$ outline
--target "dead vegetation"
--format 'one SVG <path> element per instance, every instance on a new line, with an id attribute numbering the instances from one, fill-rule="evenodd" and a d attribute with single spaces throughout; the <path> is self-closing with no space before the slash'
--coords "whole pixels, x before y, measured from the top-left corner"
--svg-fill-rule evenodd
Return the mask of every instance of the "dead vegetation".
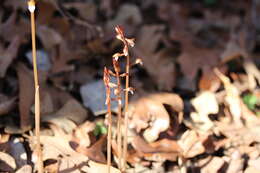
<path id="1" fill-rule="evenodd" d="M 218 172 L 233 173 L 259 173 L 260 155 L 259 151 L 260 137 L 260 94 L 259 90 L 260 76 L 259 68 L 260 64 L 259 13 L 260 2 L 256 0 L 248 1 L 218 1 L 214 0 L 190 1 L 151 0 L 147 1 L 118 1 L 104 0 L 96 1 L 70 0 L 66 1 L 56 0 L 42 0 L 37 2 L 34 12 L 34 0 L 29 1 L 29 11 L 26 1 L 4 0 L 0 5 L 0 172 L 85 172 L 89 173 L 104 172 L 116 173 L 123 172 L 129 173 L 150 172 L 162 173 L 166 172 L 187 173 L 193 172 L 212 173 Z"/>

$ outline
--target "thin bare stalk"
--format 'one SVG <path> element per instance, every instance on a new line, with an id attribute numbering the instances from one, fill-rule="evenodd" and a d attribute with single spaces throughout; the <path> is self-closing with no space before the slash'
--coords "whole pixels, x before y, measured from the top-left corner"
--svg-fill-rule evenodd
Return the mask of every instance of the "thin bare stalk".
<path id="1" fill-rule="evenodd" d="M 36 47 L 36 41 L 35 22 L 35 12 L 34 14 L 35 8 L 35 2 L 34 0 L 30 0 L 29 2 L 28 0 L 28 8 L 30 12 L 31 26 L 32 47 L 33 65 L 34 78 L 35 86 L 35 128 L 36 144 L 37 162 L 37 168 L 39 173 L 43 173 L 43 169 L 42 154 L 40 142 L 40 99 L 39 88 L 38 75 L 37 66 Z"/>
<path id="2" fill-rule="evenodd" d="M 129 53 L 127 57 L 126 68 L 126 79 L 125 88 L 126 86 L 125 95 L 125 102 L 124 119 L 124 126 L 125 124 L 124 133 L 123 150 L 123 169 L 121 170 L 125 171 L 126 169 L 126 165 L 127 149 L 127 145 L 128 129 L 128 112 L 129 90 L 128 91 L 129 85 L 129 80 L 130 64 L 130 58 Z"/>
<path id="3" fill-rule="evenodd" d="M 130 61 L 129 50 L 129 46 L 134 46 L 134 39 L 131 39 L 125 38 L 123 30 L 121 27 L 117 26 L 116 28 L 115 26 L 116 34 L 117 32 L 116 38 L 123 42 L 124 47 L 122 53 L 117 53 L 113 55 L 113 64 L 115 72 L 115 74 L 111 73 L 117 78 L 117 83 L 116 85 L 117 87 L 115 91 L 115 95 L 117 96 L 118 106 L 118 127 L 117 131 L 118 137 L 118 141 L 119 165 L 119 169 L 123 172 L 125 172 L 126 168 L 127 147 L 127 143 L 128 119 L 128 96 L 129 96 L 128 92 L 132 90 L 129 86 L 129 81 Z M 125 96 L 125 108 L 124 117 L 125 115 L 124 122 L 125 128 L 123 132 L 124 134 L 123 143 L 123 147 L 122 144 L 122 131 L 121 127 L 122 119 L 122 101 L 121 92 L 120 77 L 126 77 Z M 126 57 L 126 72 L 122 74 L 120 74 L 120 67 L 118 61 L 119 57 Z M 123 149 L 123 153 L 122 152 Z M 122 157 L 123 154 L 123 158 Z"/>
<path id="4" fill-rule="evenodd" d="M 104 69 L 104 74 L 103 78 L 106 89 L 106 101 L 108 116 L 108 127 L 107 144 L 107 172 L 110 173 L 111 163 L 111 150 L 112 130 L 112 121 L 111 104 L 111 100 L 110 96 L 111 90 L 109 85 L 110 81 L 110 78 L 109 73 L 106 67 Z"/>
<path id="5" fill-rule="evenodd" d="M 122 119 L 122 101 L 121 90 L 120 69 L 119 65 L 118 60 L 117 58 L 113 58 L 113 65 L 117 82 L 115 90 L 116 99 L 118 103 L 118 114 L 117 131 L 117 138 L 118 150 L 119 168 L 120 170 L 122 167 L 122 125 L 121 127 Z"/>

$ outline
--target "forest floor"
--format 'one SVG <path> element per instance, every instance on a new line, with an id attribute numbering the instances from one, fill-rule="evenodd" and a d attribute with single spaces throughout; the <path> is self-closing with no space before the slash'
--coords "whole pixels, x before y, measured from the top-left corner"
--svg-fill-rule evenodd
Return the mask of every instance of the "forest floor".
<path id="1" fill-rule="evenodd" d="M 196 1 L 186 0 L 141 0 L 98 0 L 39 0 L 37 3 L 36 18 L 37 51 L 40 87 L 41 111 L 41 140 L 45 172 L 106 172 L 106 137 L 107 131 L 106 110 L 106 93 L 103 77 L 103 68 L 113 69 L 112 56 L 122 50 L 122 44 L 116 37 L 115 26 L 120 25 L 124 30 L 127 38 L 135 38 L 135 46 L 130 49 L 131 67 L 129 75 L 130 85 L 135 92 L 130 96 L 128 138 L 127 173 L 200 173 L 255 173 L 260 172 L 260 70 L 260 0 L 242 1 L 203 0 Z M 0 172 L 13 172 L 22 173 L 35 172 L 35 165 L 37 158 L 35 151 L 34 122 L 34 83 L 32 63 L 30 19 L 26 1 L 2 0 L 0 6 Z M 118 153 L 115 135 L 117 120 L 117 102 L 112 102 L 113 116 L 112 173 L 120 172 L 118 168 Z M 119 66 L 124 69 L 125 59 L 120 57 Z M 134 63 L 142 59 L 142 65 Z"/>

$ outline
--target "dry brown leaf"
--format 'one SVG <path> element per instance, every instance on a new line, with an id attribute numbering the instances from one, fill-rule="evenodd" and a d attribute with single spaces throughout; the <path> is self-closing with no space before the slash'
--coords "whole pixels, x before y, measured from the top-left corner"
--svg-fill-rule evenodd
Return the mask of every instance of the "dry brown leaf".
<path id="1" fill-rule="evenodd" d="M 259 172 L 260 170 L 260 157 L 258 157 L 258 158 L 253 160 L 249 160 L 248 165 L 253 167 L 257 169 Z"/>
<path id="2" fill-rule="evenodd" d="M 163 139 L 153 143 L 148 144 L 146 141 L 139 136 L 136 136 L 132 141 L 132 145 L 135 149 L 136 150 L 139 157 L 143 157 L 147 160 L 159 161 L 163 161 L 167 160 L 176 161 L 177 157 L 181 155 L 182 150 L 181 148 L 176 141 L 171 140 L 167 139 Z"/>
<path id="3" fill-rule="evenodd" d="M 189 46 L 183 48 L 183 52 L 178 58 L 178 62 L 180 63 L 181 69 L 185 76 L 189 78 L 190 80 L 194 79 L 199 69 L 210 68 L 211 68 L 218 64 L 218 55 L 216 50 L 211 50 L 204 48 L 198 48 L 193 46 L 187 47 Z"/>
<path id="4" fill-rule="evenodd" d="M 244 162 L 245 161 L 244 158 L 243 158 L 241 153 L 237 150 L 235 150 L 231 155 L 231 160 L 229 164 L 228 169 L 225 171 L 228 173 L 241 173 L 243 172 L 243 168 Z"/>
<path id="5" fill-rule="evenodd" d="M 197 113 L 192 112 L 191 115 L 192 120 L 196 123 L 200 123 L 198 127 L 202 130 L 206 131 L 213 127 L 213 122 L 209 119 L 208 115 L 213 114 L 217 114 L 219 110 L 218 104 L 215 94 L 209 91 L 205 91 L 201 93 L 197 96 L 198 97 L 192 99 L 191 102 L 197 112 Z"/>
<path id="6" fill-rule="evenodd" d="M 12 40 L 8 47 L 3 54 L 0 55 L 0 78 L 6 77 L 5 76 L 6 72 L 8 68 L 11 64 L 14 59 L 15 58 L 16 58 L 18 51 L 19 46 L 20 48 L 21 41 L 20 36 L 15 36 Z"/>
<path id="7" fill-rule="evenodd" d="M 63 40 L 63 39 L 59 33 L 53 29 L 47 26 L 43 25 L 42 25 L 38 27 L 37 28 L 37 36 L 39 36 L 39 38 L 40 38 L 43 45 L 46 50 L 49 50 L 53 48 L 57 45 L 61 43 Z"/>
<path id="8" fill-rule="evenodd" d="M 54 160 L 58 161 L 59 165 L 58 171 L 67 171 L 71 170 L 80 172 L 81 169 L 83 165 L 85 165 L 89 158 L 75 151 L 70 147 L 69 142 L 71 140 L 71 136 L 64 133 L 62 129 L 55 125 L 51 124 L 50 125 L 50 126 L 54 133 L 54 136 L 49 136 L 41 135 L 41 140 L 43 157 L 43 161 L 46 161 L 50 159 L 54 159 Z M 35 152 L 33 152 L 32 157 L 33 162 L 37 161 L 37 156 Z M 32 137 L 30 142 L 32 146 L 36 143 Z M 35 151 L 33 148 L 31 150 Z"/>
<path id="9" fill-rule="evenodd" d="M 16 168 L 16 164 L 14 158 L 9 155 L 9 154 L 2 152 L 0 152 L 0 171 L 3 172 L 13 172 Z"/>
<path id="10" fill-rule="evenodd" d="M 92 2 L 83 2 L 85 3 L 79 2 L 73 2 L 69 3 L 64 3 L 64 7 L 66 7 L 68 9 L 73 9 L 77 10 L 79 14 L 79 18 L 81 18 L 89 22 L 91 22 L 91 23 L 96 21 L 97 9 L 96 5 Z"/>
<path id="11" fill-rule="evenodd" d="M 83 169 L 82 170 L 87 172 L 90 173 L 95 173 L 99 172 L 101 173 L 105 172 L 103 173 L 107 172 L 107 165 L 105 164 L 98 163 L 93 161 L 89 161 L 88 164 L 90 166 L 86 167 L 88 166 L 83 167 Z M 121 173 L 121 171 L 111 166 L 110 170 L 111 172 L 112 173 Z"/>
<path id="12" fill-rule="evenodd" d="M 218 77 L 219 77 L 223 84 L 225 88 L 226 93 L 225 100 L 226 104 L 227 104 L 232 115 L 233 119 L 239 127 L 240 126 L 242 125 L 241 117 L 242 119 L 242 105 L 241 107 L 242 102 L 240 98 L 240 91 L 231 83 L 229 78 L 223 74 L 217 69 L 214 69 L 214 71 Z"/>
<path id="13" fill-rule="evenodd" d="M 205 148 L 202 143 L 201 139 L 197 133 L 195 131 L 191 130 L 187 130 L 181 137 L 181 138 L 178 142 L 179 146 L 182 148 L 183 152 L 183 156 L 186 158 L 191 158 L 198 155 L 203 153 L 205 152 Z"/>
<path id="14" fill-rule="evenodd" d="M 15 10 L 6 21 L 6 22 L 0 25 L 0 30 L 1 36 L 5 41 L 12 42 L 12 41 L 18 34 L 20 38 L 24 38 L 22 37 L 29 33 L 30 29 L 29 30 L 30 25 L 28 20 L 23 18 L 19 18 L 17 17 L 17 13 Z"/>
<path id="15" fill-rule="evenodd" d="M 107 32 L 106 35 L 111 35 L 111 31 L 113 31 L 115 26 L 117 25 L 121 25 L 125 27 L 126 31 L 126 33 L 131 34 L 135 31 L 137 26 L 141 24 L 142 20 L 142 16 L 141 15 L 140 10 L 136 5 L 132 4 L 123 4 L 117 12 L 117 14 L 114 19 L 111 20 L 107 22 L 106 27 Z"/>
<path id="16" fill-rule="evenodd" d="M 218 157 L 214 157 L 209 160 L 211 161 L 207 161 L 209 162 L 204 165 L 206 166 L 202 166 L 201 169 L 201 173 L 212 173 L 219 172 L 221 168 L 225 166 L 225 162 L 222 158 Z"/>
<path id="17" fill-rule="evenodd" d="M 20 169 L 15 172 L 17 173 L 28 173 L 33 171 L 32 167 L 29 165 L 24 165 L 24 166 L 20 168 Z"/>
<path id="18" fill-rule="evenodd" d="M 5 96 L 0 94 L 0 116 L 3 115 L 7 114 L 15 107 L 17 98 L 16 97 L 9 99 L 9 98 Z"/>
<path id="19" fill-rule="evenodd" d="M 62 108 L 55 113 L 53 114 L 46 115 L 42 117 L 42 121 L 46 122 L 50 122 L 55 124 L 62 128 L 63 129 L 68 133 L 72 132 L 73 129 L 76 128 L 77 125 L 83 123 L 86 119 L 88 115 L 86 110 L 85 109 L 78 101 L 74 99 L 70 99 L 64 104 Z"/>
<path id="20" fill-rule="evenodd" d="M 156 49 L 160 41 L 162 41 L 163 35 L 163 31 L 165 27 L 162 25 L 146 25 L 141 28 L 141 30 L 136 38 L 138 38 L 136 42 L 137 42 L 136 46 L 134 48 L 134 53 L 138 56 L 136 57 L 141 57 L 142 60 L 145 68 L 148 72 L 153 78 L 156 82 L 159 88 L 159 89 L 164 90 L 170 91 L 173 87 L 175 84 L 175 66 L 173 60 L 172 53 L 167 49 L 166 48 L 156 52 Z"/>
<path id="21" fill-rule="evenodd" d="M 141 98 L 138 100 L 132 103 L 131 104 L 129 109 L 131 118 L 129 124 L 130 128 L 135 128 L 139 133 L 142 129 L 146 129 L 145 130 L 143 135 L 146 140 L 146 141 L 150 142 L 154 141 L 158 138 L 160 133 L 166 131 L 169 127 L 170 122 L 170 118 L 168 113 L 164 106 L 164 104 L 169 105 L 173 111 L 180 112 L 183 108 L 183 104 L 182 100 L 178 95 L 169 93 L 161 93 L 157 94 L 149 95 L 148 96 Z"/>
<path id="22" fill-rule="evenodd" d="M 45 0 L 43 1 L 41 1 L 37 2 L 37 6 L 39 11 L 44 11 L 44 13 L 39 13 L 37 17 L 37 22 L 38 22 L 43 25 L 49 24 L 53 17 L 53 13 L 57 10 L 53 3 L 51 1 Z"/>
<path id="23" fill-rule="evenodd" d="M 200 91 L 207 91 L 216 92 L 219 88 L 221 84 L 221 82 L 219 78 L 217 77 L 212 68 L 207 68 L 207 67 L 203 69 L 202 75 L 199 81 L 199 87 Z M 227 70 L 227 66 L 223 65 L 220 68 L 223 73 L 225 73 Z"/>
<path id="24" fill-rule="evenodd" d="M 95 128 L 95 124 L 91 122 L 87 121 L 86 122 L 73 130 L 72 139 L 72 141 L 77 143 L 80 146 L 84 148 L 90 147 L 89 146 L 93 143 L 92 142 L 90 135 L 90 131 L 91 133 Z"/>
<path id="25" fill-rule="evenodd" d="M 9 7 L 15 8 L 14 9 L 14 10 L 23 9 L 21 10 L 26 11 L 28 9 L 27 4 L 22 1 L 10 0 L 4 2 L 4 6 Z"/>
<path id="26" fill-rule="evenodd" d="M 17 65 L 17 72 L 19 83 L 19 104 L 20 120 L 20 124 L 22 129 L 24 130 L 28 130 L 28 127 L 29 129 L 31 124 L 30 119 L 30 109 L 34 101 L 34 83 L 32 73 L 25 65 L 20 63 L 20 64 Z"/>
<path id="27" fill-rule="evenodd" d="M 74 150 L 87 156 L 90 160 L 101 163 L 106 163 L 106 159 L 104 154 L 103 151 L 102 151 L 105 145 L 106 140 L 106 136 L 105 135 L 103 136 L 91 146 L 86 148 L 84 144 L 83 146 L 74 141 L 72 141 L 71 146 Z"/>

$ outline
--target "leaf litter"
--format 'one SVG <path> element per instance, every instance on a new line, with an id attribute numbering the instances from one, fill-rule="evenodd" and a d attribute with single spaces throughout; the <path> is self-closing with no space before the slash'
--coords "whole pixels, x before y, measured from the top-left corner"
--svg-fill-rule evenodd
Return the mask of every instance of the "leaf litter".
<path id="1" fill-rule="evenodd" d="M 42 123 L 41 140 L 45 172 L 106 172 L 106 142 L 107 125 L 105 105 L 105 91 L 101 81 L 104 66 L 111 67 L 110 57 L 121 48 L 115 37 L 114 27 L 119 24 L 125 29 L 127 37 L 135 38 L 136 45 L 131 53 L 134 57 L 142 59 L 143 66 L 137 66 L 132 59 L 131 84 L 136 94 L 130 98 L 127 150 L 127 172 L 200 172 L 205 173 L 222 172 L 235 173 L 240 172 L 251 173 L 260 172 L 259 163 L 260 158 L 259 147 L 260 139 L 259 132 L 260 96 L 259 98 L 260 65 L 258 60 L 260 47 L 258 18 L 260 5 L 258 1 L 246 2 L 240 0 L 236 3 L 217 1 L 186 2 L 165 0 L 161 2 L 153 1 L 118 1 L 114 2 L 106 0 L 98 1 L 59 1 L 42 0 L 37 3 L 37 39 L 41 93 L 41 117 Z M 34 168 L 37 158 L 35 151 L 35 140 L 33 136 L 34 98 L 33 78 L 30 45 L 30 21 L 27 14 L 26 3 L 10 0 L 0 4 L 0 125 L 0 172 L 35 172 Z M 112 160 L 111 173 L 121 172 L 117 169 L 118 157 L 117 143 L 115 134 L 112 138 Z M 113 118 L 112 132 L 116 131 L 117 121 Z M 119 66 L 123 69 L 123 60 L 119 60 Z M 113 117 L 118 113 L 114 107 Z"/>

